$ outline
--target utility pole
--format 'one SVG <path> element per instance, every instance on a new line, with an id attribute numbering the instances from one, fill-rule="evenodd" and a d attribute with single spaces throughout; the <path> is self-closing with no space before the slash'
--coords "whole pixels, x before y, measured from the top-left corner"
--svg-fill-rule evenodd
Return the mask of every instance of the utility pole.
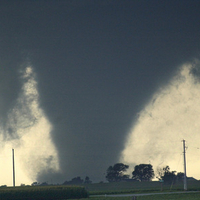
<path id="1" fill-rule="evenodd" d="M 186 192 L 187 188 L 187 182 L 186 169 L 186 159 L 185 152 L 186 154 L 185 148 L 186 150 L 185 144 L 185 140 L 183 140 L 183 152 L 184 166 L 184 189 Z"/>
<path id="2" fill-rule="evenodd" d="M 14 149 L 12 149 L 12 153 L 13 167 L 13 187 L 15 187 L 15 169 L 14 156 Z"/>

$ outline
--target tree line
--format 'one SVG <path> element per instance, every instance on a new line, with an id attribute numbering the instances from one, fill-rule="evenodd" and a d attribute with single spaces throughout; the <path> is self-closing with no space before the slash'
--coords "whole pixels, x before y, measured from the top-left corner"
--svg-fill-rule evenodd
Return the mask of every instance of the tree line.
<path id="1" fill-rule="evenodd" d="M 157 168 L 156 173 L 154 172 L 153 167 L 151 164 L 140 164 L 135 166 L 133 171 L 132 172 L 132 176 L 126 173 L 130 166 L 122 163 L 117 163 L 112 166 L 109 166 L 106 172 L 106 176 L 105 177 L 108 182 L 130 181 L 151 181 L 155 178 L 159 179 L 158 180 L 167 184 L 169 184 L 183 181 L 184 177 L 184 173 L 180 172 L 172 171 L 170 171 L 170 167 L 168 166 L 161 168 Z M 92 181 L 87 175 L 84 180 L 79 176 L 73 178 L 69 181 L 66 181 L 60 185 L 73 185 L 88 184 L 92 183 Z M 50 185 L 46 182 L 40 183 L 36 182 L 32 182 L 31 186 L 41 186 Z M 1 187 L 6 187 L 6 185 L 2 185 L 4 186 L 0 186 Z M 21 184 L 21 186 L 25 186 L 25 184 Z"/>
<path id="2" fill-rule="evenodd" d="M 88 184 L 92 183 L 92 182 L 88 176 L 85 177 L 85 179 L 83 179 L 79 176 L 78 176 L 76 177 L 75 177 L 68 181 L 64 181 L 64 183 L 60 184 L 55 184 L 58 185 L 77 185 Z M 30 185 L 33 186 L 45 186 L 49 185 L 47 182 L 37 183 L 39 182 L 34 182 Z M 21 186 L 26 186 L 23 184 L 21 184 Z M 53 184 L 49 184 L 51 185 Z"/>
<path id="3" fill-rule="evenodd" d="M 106 173 L 106 177 L 105 177 L 108 182 L 127 181 L 127 180 L 140 181 L 152 181 L 155 177 L 160 181 L 164 182 L 165 183 L 179 182 L 183 180 L 184 176 L 184 173 L 180 172 L 177 173 L 176 171 L 170 171 L 170 167 L 168 166 L 162 168 L 158 168 L 155 176 L 155 173 L 151 164 L 141 164 L 137 165 L 134 167 L 134 171 L 132 171 L 132 176 L 130 179 L 130 175 L 126 174 L 126 172 L 129 167 L 128 165 L 121 163 L 116 163 L 115 165 L 111 166 L 109 166 Z"/>

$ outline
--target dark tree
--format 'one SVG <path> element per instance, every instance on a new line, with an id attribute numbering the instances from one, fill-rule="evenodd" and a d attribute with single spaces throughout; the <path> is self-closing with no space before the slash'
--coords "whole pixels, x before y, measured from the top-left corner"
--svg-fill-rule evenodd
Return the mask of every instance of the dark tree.
<path id="1" fill-rule="evenodd" d="M 34 182 L 30 185 L 32 186 L 36 186 L 40 184 L 38 182 Z"/>
<path id="2" fill-rule="evenodd" d="M 88 176 L 86 176 L 85 179 L 84 183 L 88 184 L 91 183 L 92 183 L 92 182 Z"/>
<path id="3" fill-rule="evenodd" d="M 132 173 L 133 176 L 132 177 L 133 179 L 141 181 L 151 181 L 154 177 L 154 172 L 153 168 L 151 164 L 139 164 L 141 165 L 136 165 L 133 172 Z"/>
<path id="4" fill-rule="evenodd" d="M 85 180 L 81 179 L 81 177 L 77 176 L 79 177 L 72 178 L 71 181 L 66 181 L 62 184 L 65 185 L 79 185 L 83 183 L 84 181 Z"/>
<path id="5" fill-rule="evenodd" d="M 82 177 L 76 177 L 72 179 L 71 182 L 73 184 L 82 184 L 83 183 L 83 179 L 80 178 Z"/>
<path id="6" fill-rule="evenodd" d="M 163 168 L 164 172 L 164 176 L 161 178 L 163 179 L 165 183 L 172 184 L 170 183 L 175 182 L 176 178 L 176 171 L 170 171 L 170 170 L 169 166 L 165 166 L 167 167 Z"/>
<path id="7" fill-rule="evenodd" d="M 48 186 L 48 183 L 46 182 L 44 182 L 39 185 L 41 186 Z"/>
<path id="8" fill-rule="evenodd" d="M 176 176 L 176 180 L 179 182 L 183 182 L 184 178 L 184 173 L 180 172 L 178 172 Z"/>
<path id="9" fill-rule="evenodd" d="M 122 163 L 118 163 L 113 166 L 111 166 L 107 169 L 107 173 L 106 178 L 109 182 L 113 182 L 120 181 L 126 179 L 130 178 L 129 177 L 129 175 L 124 174 L 129 167 L 129 166 Z"/>
<path id="10" fill-rule="evenodd" d="M 164 176 L 164 173 L 163 168 L 158 167 L 156 171 L 157 172 L 156 175 L 157 173 L 156 178 L 160 180 L 158 181 L 161 181 L 163 176 Z"/>
<path id="11" fill-rule="evenodd" d="M 156 177 L 160 180 L 162 180 L 165 182 L 163 183 L 170 184 L 176 181 L 176 176 L 177 178 L 176 173 L 176 171 L 170 171 L 170 167 L 168 166 L 164 167 L 163 169 L 159 169 L 160 172 L 158 173 L 160 174 L 159 177 Z"/>

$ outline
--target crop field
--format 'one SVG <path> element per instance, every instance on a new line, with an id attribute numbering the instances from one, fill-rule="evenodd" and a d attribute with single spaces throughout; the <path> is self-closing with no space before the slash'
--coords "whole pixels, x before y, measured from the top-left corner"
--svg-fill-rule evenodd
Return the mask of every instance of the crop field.
<path id="1" fill-rule="evenodd" d="M 133 196 L 137 196 L 136 198 L 138 200 L 158 200 L 162 199 L 179 200 L 195 200 L 200 199 L 200 181 L 192 181 L 188 182 L 188 190 L 190 193 L 183 191 L 183 185 L 182 183 L 171 185 L 167 185 L 163 184 L 161 192 L 161 185 L 158 181 L 152 182 L 123 182 L 103 183 L 83 184 L 79 186 L 37 186 L 11 187 L 0 187 L 0 200 L 62 200 L 71 199 L 94 200 L 133 200 Z M 131 196 L 119 196 L 109 197 L 113 194 L 128 194 Z M 144 196 L 138 196 L 139 194 L 147 194 Z M 167 192 L 171 194 L 163 194 Z M 174 193 L 176 192 L 184 192 L 182 193 Z"/>
<path id="2" fill-rule="evenodd" d="M 12 187 L 4 188 L 0 188 L 0 200 L 55 200 L 60 199 L 58 200 L 65 199 L 75 199 L 86 198 L 88 197 L 88 193 L 85 189 L 84 187 L 78 186 L 34 186 L 28 187 L 20 187 L 10 188 Z"/>

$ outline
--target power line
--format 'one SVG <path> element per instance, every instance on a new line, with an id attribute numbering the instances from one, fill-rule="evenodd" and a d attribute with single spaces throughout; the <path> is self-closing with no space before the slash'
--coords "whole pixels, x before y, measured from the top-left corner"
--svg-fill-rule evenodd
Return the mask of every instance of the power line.
<path id="1" fill-rule="evenodd" d="M 13 161 L 13 187 L 15 187 L 15 169 L 14 156 L 14 149 L 12 149 Z"/>

